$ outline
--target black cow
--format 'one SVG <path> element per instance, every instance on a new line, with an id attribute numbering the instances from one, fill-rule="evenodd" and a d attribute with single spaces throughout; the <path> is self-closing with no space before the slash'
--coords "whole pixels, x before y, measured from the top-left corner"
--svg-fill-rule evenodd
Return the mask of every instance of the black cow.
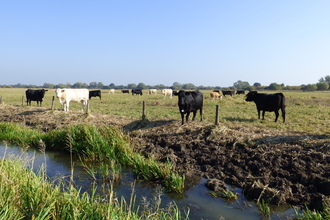
<path id="1" fill-rule="evenodd" d="M 94 91 L 89 91 L 89 99 L 91 99 L 91 97 L 97 97 L 97 95 L 100 99 L 101 101 L 101 90 L 92 90 Z"/>
<path id="2" fill-rule="evenodd" d="M 24 93 L 26 93 L 27 105 L 30 105 L 31 107 L 31 101 L 37 101 L 37 106 L 39 106 L 39 101 L 40 103 L 40 107 L 42 106 L 42 102 L 46 91 L 48 91 L 49 90 L 41 89 L 35 90 L 29 89 Z"/>
<path id="3" fill-rule="evenodd" d="M 245 90 L 238 90 L 237 89 L 236 94 L 240 95 L 241 94 L 245 94 Z"/>
<path id="4" fill-rule="evenodd" d="M 129 90 L 121 90 L 123 94 L 124 93 L 128 93 L 129 95 Z"/>
<path id="5" fill-rule="evenodd" d="M 262 120 L 264 120 L 265 111 L 269 111 L 270 112 L 274 111 L 276 116 L 275 121 L 276 123 L 279 116 L 279 110 L 280 108 L 282 112 L 283 122 L 285 122 L 285 113 L 286 115 L 285 106 L 285 97 L 283 93 L 267 94 L 263 93 L 259 93 L 256 91 L 250 91 L 246 96 L 246 101 L 251 102 L 255 102 L 257 108 L 258 114 L 258 119 L 260 119 L 260 111 L 263 111 L 262 116 Z"/>
<path id="6" fill-rule="evenodd" d="M 174 95 L 178 95 L 178 102 L 179 110 L 181 114 L 182 122 L 182 126 L 184 123 L 184 114 L 186 114 L 186 122 L 187 122 L 191 111 L 193 114 L 192 122 L 195 118 L 196 114 L 199 109 L 200 111 L 200 119 L 202 122 L 202 116 L 203 110 L 202 112 L 203 106 L 203 94 L 197 90 L 195 91 L 187 91 L 181 90 Z"/>
<path id="7" fill-rule="evenodd" d="M 233 90 L 222 90 L 222 94 L 225 96 L 228 95 L 232 96 L 235 95 L 235 91 Z"/>
<path id="8" fill-rule="evenodd" d="M 142 97 L 143 92 L 142 94 L 142 89 L 132 89 L 131 91 L 132 95 L 136 94 L 137 95 L 141 95 Z"/>

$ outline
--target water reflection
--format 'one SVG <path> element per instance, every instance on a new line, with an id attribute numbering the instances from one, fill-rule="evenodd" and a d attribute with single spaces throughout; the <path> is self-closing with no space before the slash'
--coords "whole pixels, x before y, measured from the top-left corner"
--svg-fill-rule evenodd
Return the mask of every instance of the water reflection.
<path id="1" fill-rule="evenodd" d="M 239 188 L 231 189 L 239 194 L 239 200 L 229 203 L 221 199 L 210 196 L 209 191 L 204 185 L 207 180 L 196 177 L 186 179 L 187 189 L 184 194 L 176 194 L 163 192 L 162 198 L 162 207 L 164 207 L 173 201 L 181 208 L 183 212 L 189 208 L 190 212 L 189 216 L 191 220 L 208 219 L 212 219 L 256 220 L 263 219 L 257 208 L 252 202 L 246 200 Z M 71 169 L 71 160 L 69 155 L 58 152 L 46 151 L 45 154 L 35 149 L 26 149 L 19 147 L 10 145 L 6 146 L 0 145 L 0 157 L 5 157 L 9 155 L 16 155 L 26 159 L 29 158 L 28 166 L 35 171 L 39 171 L 41 167 L 45 166 L 46 160 L 46 174 L 52 179 L 61 179 L 65 181 L 70 181 Z M 154 197 L 159 191 L 159 187 L 140 181 L 135 181 L 134 174 L 129 170 L 122 168 L 122 178 L 119 184 L 112 185 L 116 196 L 119 198 L 124 197 L 128 202 L 132 192 L 132 184 L 135 183 L 134 190 L 137 202 L 141 201 L 144 196 L 149 201 L 153 201 Z M 95 183 L 89 174 L 85 171 L 83 166 L 77 157 L 73 157 L 73 162 L 74 166 L 73 179 L 77 188 L 81 188 L 82 192 L 89 191 L 94 187 Z M 279 212 L 272 215 L 271 219 L 282 219 L 294 214 L 293 210 L 287 207 Z M 97 194 L 106 196 L 110 187 L 109 183 L 97 183 Z"/>

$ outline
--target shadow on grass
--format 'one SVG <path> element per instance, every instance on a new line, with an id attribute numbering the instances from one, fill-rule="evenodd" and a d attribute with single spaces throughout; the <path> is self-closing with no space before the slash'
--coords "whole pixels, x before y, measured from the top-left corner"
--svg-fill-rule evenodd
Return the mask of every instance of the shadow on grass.
<path id="1" fill-rule="evenodd" d="M 145 129 L 153 127 L 163 126 L 165 125 L 172 124 L 172 123 L 177 120 L 164 120 L 150 121 L 147 119 L 143 119 L 145 120 L 141 120 L 135 121 L 131 123 L 124 126 L 123 127 L 124 130 L 127 131 L 132 131 L 141 129 Z"/>
<path id="2" fill-rule="evenodd" d="M 249 119 L 241 118 L 226 117 L 224 119 L 228 121 L 234 122 L 232 121 L 245 122 L 254 122 L 257 120 L 253 119 Z"/>

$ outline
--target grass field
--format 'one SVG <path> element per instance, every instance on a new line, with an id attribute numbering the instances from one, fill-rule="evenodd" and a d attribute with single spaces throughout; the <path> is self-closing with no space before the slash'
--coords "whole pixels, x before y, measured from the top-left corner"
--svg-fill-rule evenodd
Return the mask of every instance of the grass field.
<path id="1" fill-rule="evenodd" d="M 330 92 L 311 92 L 289 91 L 282 91 L 286 97 L 287 114 L 285 123 L 282 122 L 281 112 L 277 123 L 274 122 L 275 116 L 273 112 L 266 112 L 264 121 L 258 119 L 256 108 L 254 102 L 245 102 L 245 95 L 227 96 L 220 100 L 211 100 L 209 96 L 210 91 L 202 90 L 204 97 L 204 111 L 203 118 L 206 123 L 215 123 L 215 113 L 216 105 L 219 105 L 220 111 L 219 119 L 220 123 L 232 128 L 243 126 L 281 130 L 285 132 L 311 134 L 328 134 L 330 129 Z M 118 117 L 126 117 L 134 120 L 138 120 L 142 118 L 142 104 L 144 100 L 146 104 L 146 118 L 150 121 L 164 120 L 169 121 L 173 120 L 181 124 L 181 117 L 178 110 L 177 103 L 177 97 L 173 95 L 173 99 L 168 98 L 164 99 L 159 89 L 157 95 L 147 95 L 145 90 L 144 95 L 140 96 L 128 94 L 122 94 L 120 90 L 113 94 L 108 94 L 108 90 L 102 90 L 102 101 L 97 97 L 93 97 L 90 101 L 90 110 L 91 114 L 96 113 L 112 115 Z M 3 103 L 11 105 L 22 105 L 23 99 L 23 105 L 27 108 L 25 100 L 25 89 L 7 88 L 0 88 L 0 95 Z M 43 107 L 51 108 L 52 98 L 55 94 L 54 90 L 49 90 L 45 96 Z M 81 109 L 80 103 L 70 103 L 70 111 L 77 111 Z M 62 106 L 55 96 L 54 106 L 56 111 L 62 111 Z M 273 93 L 276 91 L 267 91 L 264 93 Z M 195 119 L 199 120 L 199 111 Z M 36 102 L 32 102 L 32 106 L 36 106 Z"/>

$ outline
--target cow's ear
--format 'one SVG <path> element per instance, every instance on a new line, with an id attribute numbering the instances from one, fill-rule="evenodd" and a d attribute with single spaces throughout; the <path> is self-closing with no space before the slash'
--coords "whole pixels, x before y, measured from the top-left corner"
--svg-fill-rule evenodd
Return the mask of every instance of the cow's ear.
<path id="1" fill-rule="evenodd" d="M 61 90 L 61 92 L 65 92 L 65 90 Z"/>
<path id="2" fill-rule="evenodd" d="M 185 94 L 186 96 L 190 95 L 190 92 L 186 91 Z"/>

